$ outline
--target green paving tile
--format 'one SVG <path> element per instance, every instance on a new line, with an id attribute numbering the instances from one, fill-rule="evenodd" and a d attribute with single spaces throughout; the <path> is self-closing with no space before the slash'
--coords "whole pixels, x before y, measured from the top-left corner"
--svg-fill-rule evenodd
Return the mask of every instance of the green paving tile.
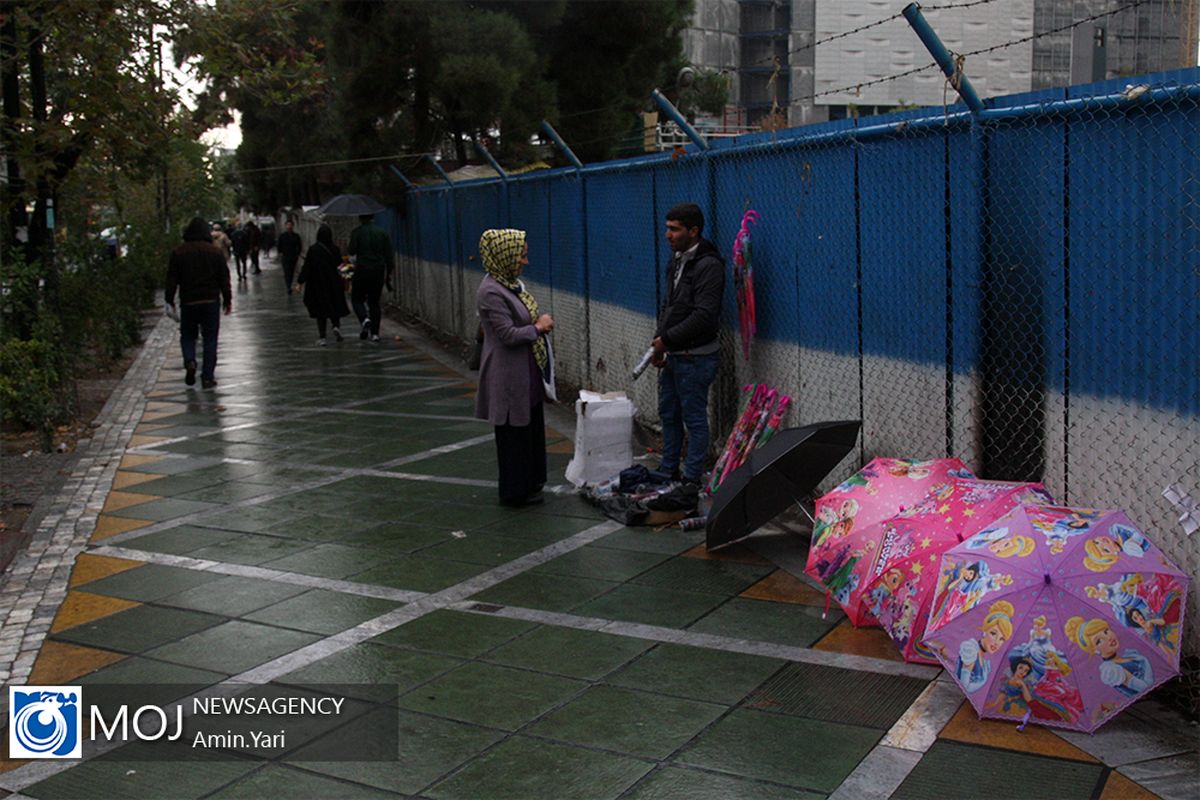
<path id="1" fill-rule="evenodd" d="M 480 753 L 502 737 L 503 733 L 461 723 L 393 709 L 381 709 L 373 714 L 390 713 L 399 715 L 399 749 L 396 762 L 311 761 L 306 759 L 332 755 L 353 755 L 354 739 L 360 728 L 371 731 L 371 726 L 381 724 L 369 717 L 359 720 L 303 748 L 295 754 L 297 766 L 392 791 L 414 794 Z"/>
<path id="2" fill-rule="evenodd" d="M 494 507 L 475 505 L 449 504 L 432 506 L 423 510 L 418 521 L 456 530 L 472 531 L 513 515 L 527 513 L 522 509 L 514 510 L 499 505 L 492 494 L 492 502 L 497 503 Z M 416 517 L 411 516 L 405 518 L 413 521 Z"/>
<path id="3" fill-rule="evenodd" d="M 149 657 L 200 668 L 236 674 L 312 643 L 322 637 L 306 633 L 236 620 L 225 623 L 148 652 Z"/>
<path id="4" fill-rule="evenodd" d="M 828 619 L 821 619 L 822 609 L 816 606 L 778 603 L 744 598 L 734 598 L 688 628 L 693 631 L 808 648 L 840 622 L 842 618 L 841 612 L 830 612 Z"/>
<path id="5" fill-rule="evenodd" d="M 663 589 L 657 587 L 623 584 L 602 596 L 573 608 L 572 613 L 585 616 L 679 628 L 687 626 L 726 600 L 718 595 Z"/>
<path id="6" fill-rule="evenodd" d="M 658 565 L 669 556 L 659 553 L 650 553 L 597 547 L 588 545 L 566 553 L 532 569 L 534 574 L 553 574 L 584 577 L 613 581 L 626 581 Z"/>
<path id="7" fill-rule="evenodd" d="M 107 512 L 110 516 L 158 521 L 163 521 L 191 514 L 219 508 L 219 504 L 170 498 L 159 500 L 153 500 L 123 509 Z"/>
<path id="8" fill-rule="evenodd" d="M 194 490 L 177 496 L 181 499 L 211 502 L 225 504 L 230 504 L 265 494 L 273 490 L 269 487 L 259 484 L 232 482 L 227 482 Z"/>
<path id="9" fill-rule="evenodd" d="M 775 569 L 773 565 L 764 566 L 741 564 L 735 562 L 689 558 L 673 558 L 632 579 L 633 583 L 668 589 L 719 594 L 730 596 L 738 594 Z"/>
<path id="10" fill-rule="evenodd" d="M 530 508 L 532 513 L 540 515 L 550 515 L 593 520 L 596 524 L 607 520 L 599 510 L 581 497 L 574 494 L 562 494 L 546 493 L 544 504 Z M 562 471 L 551 471 L 548 464 L 548 473 L 551 483 L 561 482 Z"/>
<path id="11" fill-rule="evenodd" d="M 392 601 L 319 589 L 315 589 L 243 616 L 249 621 L 325 634 L 334 634 L 397 608 L 403 604 Z"/>
<path id="12" fill-rule="evenodd" d="M 421 555 L 458 561 L 488 565 L 499 565 L 520 557 L 539 549 L 543 546 L 539 541 L 515 535 L 503 535 L 474 530 L 462 538 L 448 537 L 442 542 L 423 551 Z"/>
<path id="13" fill-rule="evenodd" d="M 444 654 L 464 658 L 475 658 L 511 640 L 535 627 L 535 623 L 441 609 L 434 611 L 371 639 L 370 641 L 395 646 Z"/>
<path id="14" fill-rule="evenodd" d="M 237 532 L 187 525 L 148 534 L 127 540 L 122 545 L 131 549 L 173 554 L 184 554 L 203 547 L 225 541 L 238 535 Z"/>
<path id="15" fill-rule="evenodd" d="M 437 592 L 475 576 L 489 569 L 488 565 L 472 564 L 429 558 L 418 553 L 399 557 L 349 577 L 354 582 L 391 587 L 421 592 Z"/>
<path id="16" fill-rule="evenodd" d="M 586 680 L 597 680 L 651 647 L 648 641 L 598 632 L 550 626 L 543 626 L 493 650 L 485 656 L 486 660 L 495 663 L 553 673 Z"/>
<path id="17" fill-rule="evenodd" d="M 797 789 L 733 776 L 676 767 L 666 767 L 648 776 L 639 783 L 631 793 L 624 796 L 630 800 L 822 800 L 824 795 Z"/>
<path id="18" fill-rule="evenodd" d="M 703 734 L 676 759 L 679 763 L 826 793 L 835 790 L 874 746 L 882 734 L 877 730 L 750 710 L 735 710 Z"/>
<path id="19" fill-rule="evenodd" d="M 220 617 L 188 611 L 142 605 L 55 633 L 52 638 L 63 641 L 127 653 L 139 653 L 213 626 L 223 621 Z"/>
<path id="20" fill-rule="evenodd" d="M 666 643 L 662 643 L 630 664 L 607 677 L 607 683 L 671 695 L 731 705 L 738 702 L 756 687 L 787 663 L 780 659 Z"/>
<path id="21" fill-rule="evenodd" d="M 693 532 L 670 529 L 662 531 L 655 531 L 649 528 L 626 528 L 607 535 L 595 542 L 595 546 L 637 551 L 661 553 L 675 555 L 692 548 L 704 540 L 704 532 Z"/>
<path id="22" fill-rule="evenodd" d="M 210 685 L 225 679 L 226 674 L 135 656 L 109 665 L 78 679 L 79 683 L 116 684 L 164 685 L 170 684 L 181 685 L 185 684 Z"/>
<path id="23" fill-rule="evenodd" d="M 887 730 L 897 721 L 928 685 L 929 681 L 917 678 L 870 673 L 811 664 L 791 663 L 756 690 L 745 704 L 750 707 L 811 718 Z"/>
<path id="24" fill-rule="evenodd" d="M 288 539 L 283 537 L 243 533 L 245 534 L 203 547 L 189 553 L 191 557 L 229 563 L 248 565 L 256 565 L 300 552 L 313 546 L 307 542 Z"/>
<path id="25" fill-rule="evenodd" d="M 368 643 L 358 644 L 280 677 L 279 682 L 298 684 L 377 684 L 395 685 L 399 692 L 404 692 L 460 665 L 461 659 Z M 350 692 L 351 696 L 364 696 L 377 699 L 380 692 L 367 686 L 361 694 Z"/>
<path id="26" fill-rule="evenodd" d="M 369 528 L 350 532 L 339 531 L 336 541 L 345 544 L 382 549 L 391 554 L 411 553 L 445 541 L 450 537 L 449 530 L 416 523 L 391 522 Z"/>
<path id="27" fill-rule="evenodd" d="M 438 800 L 529 800 L 535 798 L 553 798 L 557 800 L 608 800 L 619 796 L 652 768 L 652 764 L 626 757 L 538 741 L 518 736 L 504 742 L 423 794 Z"/>
<path id="28" fill-rule="evenodd" d="M 379 550 L 333 544 L 318 544 L 307 550 L 278 559 L 261 563 L 262 567 L 309 575 L 339 579 L 387 561 L 391 560 L 390 556 Z"/>
<path id="29" fill-rule="evenodd" d="M 157 600 L 162 604 L 232 617 L 240 616 L 304 592 L 307 588 L 272 581 L 236 576 L 228 576 Z"/>
<path id="30" fill-rule="evenodd" d="M 287 519 L 293 519 L 296 515 L 285 510 L 277 508 L 243 507 L 204 517 L 199 523 L 207 527 L 246 532 L 260 532 Z"/>
<path id="31" fill-rule="evenodd" d="M 512 577 L 473 596 L 473 600 L 501 605 L 508 605 L 554 611 L 565 611 L 573 609 L 619 585 L 612 582 L 584 578 L 527 572 Z"/>
<path id="32" fill-rule="evenodd" d="M 367 529 L 377 524 L 378 520 L 372 516 L 343 514 L 339 516 L 324 514 L 307 514 L 299 518 L 291 517 L 282 520 L 263 529 L 264 532 L 300 539 L 329 542 L 336 541 L 347 534 Z"/>
<path id="33" fill-rule="evenodd" d="M 104 578 L 74 587 L 89 592 L 147 602 L 196 586 L 216 580 L 223 576 L 212 573 L 154 564 L 146 564 Z"/>
<path id="34" fill-rule="evenodd" d="M 174 497 L 222 483 L 223 479 L 210 475 L 201 475 L 201 471 L 197 471 L 159 478 L 122 489 L 125 492 L 153 495 L 163 497 Z"/>
<path id="35" fill-rule="evenodd" d="M 175 475 L 182 474 L 219 464 L 220 460 L 212 457 L 198 456 L 166 458 L 143 464 L 126 468 L 127 471 L 166 475 Z"/>
<path id="36" fill-rule="evenodd" d="M 1060 759 L 939 740 L 929 749 L 892 796 L 896 800 L 939 800 L 946 797 L 967 796 L 981 800 L 1007 800 L 1011 798 L 1054 798 L 1058 800 L 1097 798 L 1108 775 L 1104 765 Z"/>
<path id="37" fill-rule="evenodd" d="M 658 760 L 664 759 L 727 711 L 725 706 L 613 687 L 599 686 L 588 689 L 584 694 L 546 715 L 523 732 L 528 734 Z"/>
<path id="38" fill-rule="evenodd" d="M 400 707 L 441 717 L 512 731 L 563 702 L 587 685 L 581 682 L 565 678 L 487 664 L 470 662 L 400 697 Z"/>
<path id="39" fill-rule="evenodd" d="M 481 532 L 494 532 L 504 534 L 515 533 L 532 538 L 537 538 L 547 544 L 561 540 L 600 524 L 601 520 L 585 519 L 574 517 L 526 514 L 521 516 L 501 519 L 487 525 Z"/>
<path id="40" fill-rule="evenodd" d="M 168 798 L 187 800 L 204 796 L 240 777 L 256 767 L 255 762 L 235 761 L 172 762 L 134 761 L 123 762 L 104 758 L 85 762 L 22 790 L 22 795 L 47 800 L 96 800 L 100 798 L 127 798 L 131 800 L 162 800 Z"/>
<path id="41" fill-rule="evenodd" d="M 285 766 L 272 764 L 265 767 L 210 796 L 213 800 L 228 799 L 260 800 L 273 797 L 300 797 L 312 800 L 354 800 L 358 798 L 378 798 L 381 794 L 373 788 Z"/>

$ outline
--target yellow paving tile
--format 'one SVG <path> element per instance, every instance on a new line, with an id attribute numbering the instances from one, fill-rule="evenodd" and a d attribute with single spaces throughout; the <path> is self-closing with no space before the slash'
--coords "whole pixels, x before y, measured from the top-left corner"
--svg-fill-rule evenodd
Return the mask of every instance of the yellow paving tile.
<path id="1" fill-rule="evenodd" d="M 1112 771 L 1098 800 L 1159 800 L 1159 796 L 1151 792 L 1135 782 L 1115 771 Z"/>
<path id="2" fill-rule="evenodd" d="M 168 437 L 159 437 L 135 434 L 130 437 L 128 447 L 140 447 L 152 445 L 162 441 L 166 441 Z"/>
<path id="3" fill-rule="evenodd" d="M 1024 731 L 1017 731 L 1017 723 L 1010 721 L 980 719 L 969 702 L 964 701 L 958 711 L 940 732 L 941 738 L 1034 754 L 1097 763 L 1097 759 L 1059 737 L 1050 729 L 1034 724 L 1027 725 Z"/>
<path id="4" fill-rule="evenodd" d="M 67 683 L 81 676 L 126 658 L 123 654 L 104 650 L 48 640 L 44 642 L 28 679 L 28 684 L 39 684 L 54 685 Z"/>
<path id="5" fill-rule="evenodd" d="M 117 490 L 127 488 L 159 478 L 164 476 L 158 474 L 127 471 L 118 470 L 115 476 L 112 488 Z"/>
<path id="6" fill-rule="evenodd" d="M 146 465 L 164 459 L 165 455 L 127 454 L 123 456 L 119 466 L 120 469 L 128 469 L 133 467 Z"/>
<path id="7" fill-rule="evenodd" d="M 768 566 L 772 563 L 753 551 L 742 545 L 735 544 L 710 552 L 704 544 L 700 544 L 685 552 L 683 556 L 697 559 L 725 561 L 744 564 Z"/>
<path id="8" fill-rule="evenodd" d="M 564 439 L 554 444 L 547 446 L 546 451 L 549 454 L 557 454 L 574 455 L 574 450 L 573 443 L 569 440 Z"/>
<path id="9" fill-rule="evenodd" d="M 159 497 L 146 494 L 122 492 L 123 491 L 111 491 L 108 496 L 102 509 L 101 513 L 108 513 L 120 510 L 141 504 L 151 500 L 162 499 Z"/>
<path id="10" fill-rule="evenodd" d="M 741 593 L 741 597 L 787 603 L 825 606 L 824 594 L 785 570 L 780 569 L 768 575 Z"/>
<path id="11" fill-rule="evenodd" d="M 146 407 L 147 412 L 159 412 L 172 410 L 176 413 L 181 412 L 182 408 L 179 403 L 159 401 L 148 401 Z"/>
<path id="12" fill-rule="evenodd" d="M 855 628 L 847 618 L 815 644 L 813 649 L 864 656 L 895 661 L 903 661 L 901 654 L 886 633 L 880 628 Z"/>
<path id="13" fill-rule="evenodd" d="M 84 553 L 78 556 L 69 579 L 69 586 L 74 587 L 140 566 L 145 562 Z"/>
<path id="14" fill-rule="evenodd" d="M 67 629 L 84 623 L 93 621 L 136 606 L 141 603 L 80 591 L 70 591 L 60 606 L 50 629 L 52 633 Z"/>
<path id="15" fill-rule="evenodd" d="M 153 524 L 151 520 L 132 519 L 101 514 L 98 518 L 96 527 L 90 538 L 91 542 L 107 538 L 126 531 L 141 528 Z"/>
<path id="16" fill-rule="evenodd" d="M 135 429 L 133 433 L 140 434 L 146 434 L 172 426 L 168 423 L 159 423 L 142 421 Z"/>

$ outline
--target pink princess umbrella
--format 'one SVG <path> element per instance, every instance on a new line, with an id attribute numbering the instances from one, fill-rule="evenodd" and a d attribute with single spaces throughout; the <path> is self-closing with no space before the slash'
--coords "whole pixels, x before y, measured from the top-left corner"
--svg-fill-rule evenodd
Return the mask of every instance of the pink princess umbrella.
<path id="1" fill-rule="evenodd" d="M 866 583 L 871 613 L 897 645 L 906 661 L 936 664 L 936 657 L 921 646 L 935 589 L 938 585 L 938 566 L 943 553 L 982 530 L 1021 503 L 1051 502 L 1052 498 L 1041 483 L 1019 483 L 956 478 L 932 491 L 919 503 L 884 522 L 878 557 Z"/>
<path id="2" fill-rule="evenodd" d="M 881 523 L 922 500 L 932 488 L 948 486 L 953 477 L 973 477 L 962 461 L 953 458 L 922 461 L 907 459 L 878 457 L 833 490 L 819 498 L 815 505 L 815 522 L 805 572 L 827 587 L 829 597 L 838 602 L 855 626 L 875 624 L 866 592 L 867 577 L 871 575 L 878 556 L 877 548 L 883 533 Z"/>
<path id="3" fill-rule="evenodd" d="M 1120 511 L 1023 504 L 943 556 L 924 643 L 961 686 L 979 715 L 1091 732 L 1148 691 L 1179 673 L 1181 609 L 1185 607 L 1188 578 Z"/>

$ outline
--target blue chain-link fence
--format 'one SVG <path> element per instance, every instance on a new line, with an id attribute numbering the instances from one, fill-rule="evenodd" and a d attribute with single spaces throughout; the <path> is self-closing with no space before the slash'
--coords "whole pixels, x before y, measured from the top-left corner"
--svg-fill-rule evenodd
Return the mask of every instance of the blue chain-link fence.
<path id="1" fill-rule="evenodd" d="M 766 381 L 793 396 L 792 425 L 827 419 L 862 418 L 861 446 L 829 479 L 836 482 L 876 455 L 961 457 L 985 478 L 1043 480 L 1061 503 L 1126 509 L 1183 568 L 1200 572 L 1200 536 L 1187 538 L 1162 490 L 1172 483 L 1200 495 L 1200 68 L 989 100 L 977 117 L 960 106 L 918 110 L 747 136 L 684 152 L 410 191 L 405 215 L 392 218 L 402 270 L 394 301 L 407 312 L 466 341 L 475 334 L 474 292 L 483 273 L 476 250 L 480 232 L 491 227 L 520 227 L 530 232 L 529 286 L 555 319 L 559 377 L 566 387 L 628 391 L 650 426 L 657 422 L 654 377 L 632 383 L 628 375 L 653 335 L 668 250 L 662 234 L 666 209 L 684 200 L 699 203 L 709 220 L 704 232 L 727 257 L 745 209 L 756 209 L 762 221 L 752 232 L 758 330 L 748 361 L 742 355 L 732 281 L 726 299 L 723 362 L 712 409 L 720 443 L 737 415 L 741 384 Z M 1200 654 L 1200 591 L 1191 593 L 1187 652 Z"/>

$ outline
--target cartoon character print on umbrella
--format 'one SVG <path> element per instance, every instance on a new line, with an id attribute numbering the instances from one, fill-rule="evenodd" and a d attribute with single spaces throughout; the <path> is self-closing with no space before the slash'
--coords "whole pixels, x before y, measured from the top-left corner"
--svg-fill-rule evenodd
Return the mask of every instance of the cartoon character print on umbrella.
<path id="1" fill-rule="evenodd" d="M 851 593 L 857 588 L 860 582 L 860 576 L 853 571 L 858 562 L 869 552 L 874 549 L 875 543 L 868 540 L 863 547 L 851 549 L 850 544 L 842 544 L 831 558 L 822 558 L 816 565 L 817 574 L 839 604 L 849 603 Z"/>
<path id="2" fill-rule="evenodd" d="M 1123 646 L 1108 621 L 1101 618 L 1093 618 L 1085 621 L 1083 617 L 1075 616 L 1066 621 L 1063 632 L 1090 656 L 1098 656 L 1101 660 L 1098 668 L 1099 678 L 1103 684 L 1114 689 L 1124 697 L 1132 699 L 1153 686 L 1155 682 L 1153 669 L 1149 660 L 1135 648 Z M 1105 702 L 1097 705 L 1092 714 L 1093 724 L 1110 715 L 1116 710 L 1119 704 Z"/>
<path id="3" fill-rule="evenodd" d="M 1168 575 L 1158 573 L 1148 579 L 1141 573 L 1123 574 L 1118 581 L 1107 584 L 1102 582 L 1084 589 L 1088 597 L 1108 603 L 1112 608 L 1115 617 L 1144 639 L 1157 647 L 1172 660 L 1178 652 L 1181 587 L 1178 581 Z"/>
<path id="4" fill-rule="evenodd" d="M 1084 543 L 1085 556 L 1083 565 L 1094 572 L 1104 572 L 1116 564 L 1121 555 L 1137 558 L 1143 558 L 1150 544 L 1142 533 L 1131 527 L 1115 522 L 1107 533 L 1093 537 Z"/>
<path id="5" fill-rule="evenodd" d="M 820 511 L 814 526 L 812 542 L 814 548 L 822 547 L 827 540 L 844 538 L 853 529 L 855 516 L 859 508 L 858 502 L 853 499 L 847 499 L 841 505 L 839 509 L 835 511 L 831 506 L 826 506 Z"/>
<path id="6" fill-rule="evenodd" d="M 976 606 L 986 594 L 1012 584 L 1012 576 L 1007 574 L 991 574 L 989 565 L 984 561 L 960 562 L 950 559 L 944 559 L 940 579 L 935 595 L 935 606 L 930 618 L 929 630 L 936 630 L 947 620 L 966 613 Z"/>
<path id="7" fill-rule="evenodd" d="M 1044 506 L 1039 509 L 1031 511 L 1029 515 L 1032 526 L 1041 532 L 1045 538 L 1051 555 L 1058 555 L 1063 552 L 1069 539 L 1086 533 L 1090 530 L 1094 522 L 1104 515 L 1104 510 L 1048 506 Z"/>
<path id="8" fill-rule="evenodd" d="M 990 605 L 977 634 L 960 642 L 954 671 L 958 681 L 968 694 L 973 694 L 986 685 L 991 677 L 992 662 L 990 657 L 997 653 L 1013 635 L 1013 625 L 1012 618 L 1015 612 L 1014 606 L 1006 600 L 997 600 Z M 927 641 L 928 648 L 941 654 L 944 659 L 949 660 L 945 645 L 940 641 Z"/>
<path id="9" fill-rule="evenodd" d="M 1036 544 L 1032 538 L 1019 533 L 1010 533 L 1008 526 L 1000 526 L 982 531 L 965 542 L 966 547 L 973 550 L 986 549 L 994 555 L 1000 558 L 1007 558 L 1014 557 L 1025 558 L 1034 552 Z"/>
<path id="10" fill-rule="evenodd" d="M 1052 640 L 1053 634 L 1044 615 L 1038 615 L 1032 622 L 1027 641 L 1010 649 L 1008 655 L 1008 668 L 1005 680 L 998 683 L 996 695 L 987 707 L 994 709 L 1000 714 L 1020 718 L 1028 714 L 1040 720 L 1057 720 L 1073 724 L 1085 710 L 1080 690 L 1065 679 L 1073 672 L 1064 652 L 1055 646 Z"/>

